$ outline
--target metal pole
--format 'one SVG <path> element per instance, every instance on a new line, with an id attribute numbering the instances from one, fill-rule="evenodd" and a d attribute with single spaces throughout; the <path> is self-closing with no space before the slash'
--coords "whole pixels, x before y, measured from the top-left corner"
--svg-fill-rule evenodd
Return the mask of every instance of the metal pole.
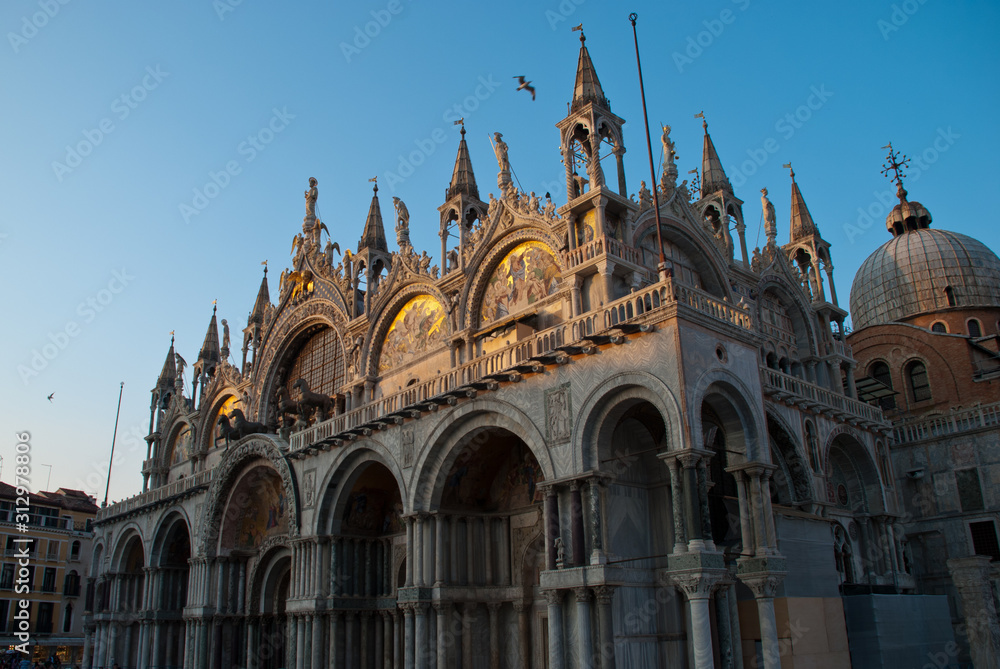
<path id="1" fill-rule="evenodd" d="M 636 26 L 637 14 L 633 12 L 628 16 L 633 28 L 637 62 L 643 111 L 651 178 L 651 182 L 653 186 L 652 193 L 655 215 L 657 239 L 659 250 L 659 262 L 657 268 L 661 280 L 665 280 L 667 267 L 663 247 L 661 231 L 661 223 L 656 183 L 655 170 L 652 154 L 648 119 L 637 37 Z"/>
<path id="2" fill-rule="evenodd" d="M 111 471 L 113 463 L 113 458 L 118 424 L 120 412 L 120 408 L 123 390 L 124 382 L 120 382 L 120 391 L 117 410 L 111 451 L 111 456 L 109 462 L 109 468 L 106 485 L 105 497 L 102 506 L 102 508 L 107 506 L 108 497 L 110 482 Z"/>

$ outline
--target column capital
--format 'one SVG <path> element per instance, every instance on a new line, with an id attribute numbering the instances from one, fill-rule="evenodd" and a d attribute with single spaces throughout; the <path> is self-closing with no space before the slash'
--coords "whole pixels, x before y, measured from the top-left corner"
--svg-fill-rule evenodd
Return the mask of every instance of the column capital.
<path id="1" fill-rule="evenodd" d="M 581 586 L 582 587 L 574 587 L 573 590 L 576 601 L 580 603 L 584 603 L 588 602 L 591 598 L 591 593 L 589 588 Z"/>
<path id="2" fill-rule="evenodd" d="M 549 606 L 556 606 L 560 605 L 563 597 L 562 591 L 555 589 L 546 590 L 542 593 Z"/>
<path id="3" fill-rule="evenodd" d="M 432 605 L 436 613 L 440 615 L 446 614 L 450 611 L 452 604 L 446 601 L 442 601 L 434 601 Z"/>
<path id="4" fill-rule="evenodd" d="M 502 602 L 498 602 L 490 601 L 492 602 L 487 602 L 486 606 L 489 611 L 491 616 L 496 615 L 502 605 Z"/>
<path id="5" fill-rule="evenodd" d="M 605 585 L 594 587 L 594 591 L 598 605 L 611 605 L 615 589 L 613 586 Z"/>
<path id="6" fill-rule="evenodd" d="M 669 464 L 676 463 L 686 469 L 693 468 L 703 459 L 707 460 L 714 455 L 714 451 L 698 448 L 687 448 L 685 449 L 673 450 L 657 454 L 660 459 Z"/>
<path id="7" fill-rule="evenodd" d="M 725 570 L 705 571 L 674 573 L 668 575 L 669 582 L 683 592 L 689 600 L 698 599 L 708 599 L 728 574 Z"/>
<path id="8" fill-rule="evenodd" d="M 785 572 L 758 572 L 742 574 L 738 574 L 738 579 L 750 589 L 756 599 L 767 598 L 773 598 L 778 588 L 781 584 L 785 576 Z"/>
<path id="9" fill-rule="evenodd" d="M 524 600 L 516 600 L 512 603 L 515 610 L 519 614 L 529 609 L 530 611 L 531 603 Z"/>

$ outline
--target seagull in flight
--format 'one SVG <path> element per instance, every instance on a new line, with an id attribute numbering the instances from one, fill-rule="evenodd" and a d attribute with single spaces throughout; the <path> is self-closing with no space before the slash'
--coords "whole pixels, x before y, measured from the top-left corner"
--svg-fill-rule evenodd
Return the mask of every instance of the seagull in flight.
<path id="1" fill-rule="evenodd" d="M 51 403 L 53 399 L 55 393 L 53 392 L 47 396 L 47 398 Z"/>
<path id="2" fill-rule="evenodd" d="M 533 102 L 535 99 L 535 88 L 532 86 L 530 81 L 526 81 L 524 75 L 520 75 L 511 78 L 515 78 L 519 80 L 519 84 L 516 90 L 518 91 L 522 90 L 526 90 L 531 93 Z"/>

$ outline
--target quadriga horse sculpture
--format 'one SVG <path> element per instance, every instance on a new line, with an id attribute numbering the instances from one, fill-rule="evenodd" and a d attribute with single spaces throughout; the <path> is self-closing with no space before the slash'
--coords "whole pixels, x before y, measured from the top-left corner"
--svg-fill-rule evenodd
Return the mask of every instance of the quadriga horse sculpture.
<path id="1" fill-rule="evenodd" d="M 298 407 L 300 415 L 307 416 L 314 410 L 318 411 L 318 420 L 323 421 L 332 416 L 334 403 L 333 398 L 329 396 L 311 391 L 305 379 L 299 378 L 291 385 L 301 393 L 301 398 L 298 403 Z"/>

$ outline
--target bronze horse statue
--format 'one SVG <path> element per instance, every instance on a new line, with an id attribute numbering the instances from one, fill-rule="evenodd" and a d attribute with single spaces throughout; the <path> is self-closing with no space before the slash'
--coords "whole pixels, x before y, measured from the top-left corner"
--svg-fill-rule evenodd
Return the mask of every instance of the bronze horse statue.
<path id="1" fill-rule="evenodd" d="M 224 415 L 220 416 L 218 422 L 222 432 L 222 438 L 226 438 L 227 449 L 231 441 L 238 440 L 251 434 L 267 433 L 267 426 L 262 423 L 247 421 L 241 409 L 233 409 L 230 416 L 233 420 L 233 424 L 230 423 L 230 419 Z"/>
<path id="2" fill-rule="evenodd" d="M 332 397 L 319 393 L 314 392 L 309 389 L 308 384 L 304 378 L 299 378 L 292 385 L 292 387 L 298 389 L 301 395 L 298 405 L 300 415 L 307 417 L 314 409 L 319 411 L 318 420 L 323 421 L 332 416 L 334 407 L 334 401 Z"/>

